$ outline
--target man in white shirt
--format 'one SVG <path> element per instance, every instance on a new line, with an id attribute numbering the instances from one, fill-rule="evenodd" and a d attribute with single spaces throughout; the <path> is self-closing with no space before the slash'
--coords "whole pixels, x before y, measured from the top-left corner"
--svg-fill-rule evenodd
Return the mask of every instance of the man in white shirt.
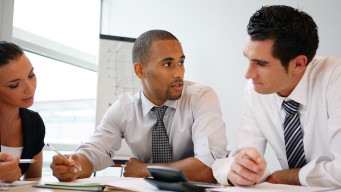
<path id="1" fill-rule="evenodd" d="M 271 183 L 287 184 L 309 186 L 341 186 L 341 88 L 341 59 L 330 57 L 314 57 L 319 43 L 317 27 L 312 18 L 304 12 L 287 6 L 265 6 L 256 12 L 250 19 L 247 29 L 249 37 L 244 50 L 244 55 L 250 61 L 245 77 L 250 80 L 246 86 L 241 127 L 239 132 L 237 149 L 233 157 L 216 160 L 212 167 L 215 177 L 219 183 L 226 184 L 250 186 L 265 180 Z M 267 143 L 271 146 L 281 164 L 282 170 L 276 171 L 270 175 L 266 169 L 266 163 L 263 157 Z"/>
<path id="2" fill-rule="evenodd" d="M 55 155 L 51 167 L 54 175 L 61 181 L 67 181 L 90 176 L 92 172 L 103 169 L 114 164 L 112 158 L 121 145 L 121 141 L 124 137 L 133 156 L 126 164 L 124 176 L 131 177 L 146 177 L 150 176 L 146 169 L 147 165 L 154 165 L 170 167 L 181 169 L 190 180 L 210 182 L 215 182 L 211 168 L 215 159 L 226 157 L 226 147 L 227 143 L 225 125 L 222 116 L 218 96 L 210 87 L 183 80 L 185 56 L 180 43 L 176 37 L 167 31 L 159 30 L 152 30 L 144 33 L 135 41 L 133 51 L 133 58 L 135 73 L 142 81 L 142 89 L 134 95 L 128 93 L 121 95 L 117 101 L 108 109 L 96 131 L 89 140 L 78 148 L 75 155 L 71 155 L 72 160 L 67 161 Z M 71 166 L 75 164 L 83 170 L 79 171 Z M 166 131 L 155 133 L 156 128 Z M 157 136 L 166 132 L 162 137 Z M 161 148 L 166 150 L 157 152 Z M 159 155 L 163 153 L 168 155 Z"/>

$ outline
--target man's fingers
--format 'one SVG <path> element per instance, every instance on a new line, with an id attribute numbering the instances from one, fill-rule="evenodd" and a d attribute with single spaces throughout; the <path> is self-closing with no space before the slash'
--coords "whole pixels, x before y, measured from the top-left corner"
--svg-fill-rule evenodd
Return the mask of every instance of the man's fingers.
<path id="1" fill-rule="evenodd" d="M 259 163 L 263 162 L 263 158 L 262 157 L 255 149 L 251 148 L 246 148 L 242 153 L 244 158 L 247 158 L 254 161 L 254 162 Z"/>
<path id="2" fill-rule="evenodd" d="M 54 175 L 59 181 L 64 182 L 72 181 L 76 179 L 76 176 L 73 174 L 68 174 L 70 173 L 64 174 L 57 174 L 53 173 L 53 177 Z"/>
<path id="3" fill-rule="evenodd" d="M 246 180 L 251 183 L 253 184 L 257 182 L 261 179 L 261 176 L 256 173 L 258 172 L 254 172 L 254 171 L 247 168 L 242 165 L 237 163 L 238 162 L 234 162 L 231 166 L 231 171 L 232 171 L 239 176 L 240 176 L 239 180 Z M 238 184 L 242 181 L 240 181 L 236 183 L 238 183 Z"/>
<path id="4" fill-rule="evenodd" d="M 260 168 L 256 162 L 255 162 L 251 159 L 241 153 L 237 154 L 236 154 L 234 158 L 235 162 L 240 165 L 251 171 L 255 173 L 259 171 Z"/>
<path id="5" fill-rule="evenodd" d="M 71 160 L 67 160 L 60 156 L 59 155 L 55 155 L 54 157 L 53 155 L 53 160 L 52 164 L 61 165 L 71 166 L 75 163 L 70 161 Z M 68 158 L 68 157 L 66 154 L 65 156 Z"/>
<path id="6" fill-rule="evenodd" d="M 241 164 L 246 167 L 255 172 L 263 172 L 266 168 L 266 163 L 264 159 L 255 149 L 251 148 L 245 148 L 241 153 L 237 154 L 235 159 Z"/>
<path id="7" fill-rule="evenodd" d="M 267 165 L 264 159 L 265 158 L 260 158 L 260 160 L 258 160 L 258 164 L 260 169 L 263 170 L 265 170 Z"/>
<path id="8" fill-rule="evenodd" d="M 266 168 L 266 163 L 264 159 L 255 149 L 251 148 L 247 148 L 242 151 L 242 152 L 235 155 L 234 158 L 234 162 L 231 167 L 236 173 L 242 177 L 246 178 L 251 181 L 255 183 L 257 183 L 261 181 L 263 175 Z"/>
<path id="9" fill-rule="evenodd" d="M 250 181 L 250 180 L 242 176 L 238 173 L 234 172 L 236 171 L 231 170 L 228 175 L 228 179 L 235 185 L 246 186 L 250 186 L 255 184 L 255 182 L 254 181 Z"/>
<path id="10" fill-rule="evenodd" d="M 72 165 L 72 167 L 75 163 L 76 160 L 77 162 L 78 158 L 77 154 L 72 154 L 68 157 L 70 165 Z"/>
<path id="11" fill-rule="evenodd" d="M 79 174 L 79 170 L 74 167 L 75 161 L 73 158 L 76 156 L 72 155 L 63 155 L 68 159 L 65 159 L 59 155 L 55 155 L 53 158 L 53 161 L 50 166 L 53 171 L 53 176 L 55 176 L 60 181 L 72 181 L 76 179 L 78 174 Z"/>
<path id="12" fill-rule="evenodd" d="M 73 168 L 68 166 L 62 165 L 57 165 L 54 167 L 54 171 L 61 174 L 69 173 L 73 173 Z"/>
<path id="13" fill-rule="evenodd" d="M 63 165 L 55 165 L 53 168 L 53 176 L 55 176 L 60 181 L 71 181 L 77 179 L 78 169 L 76 169 L 76 168 Z M 52 169 L 52 164 L 51 167 Z"/>

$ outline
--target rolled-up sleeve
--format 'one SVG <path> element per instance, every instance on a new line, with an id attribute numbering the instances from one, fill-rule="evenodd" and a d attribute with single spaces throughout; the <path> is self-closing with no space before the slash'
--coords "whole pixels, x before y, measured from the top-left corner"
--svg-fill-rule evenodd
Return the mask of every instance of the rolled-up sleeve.
<path id="1" fill-rule="evenodd" d="M 219 159 L 215 161 L 212 167 L 213 174 L 216 180 L 221 184 L 227 185 L 228 184 L 227 180 L 227 176 L 230 170 L 230 167 L 234 161 L 234 157 L 232 156 L 239 152 L 248 147 L 252 147 L 262 155 L 264 155 L 265 150 L 266 146 L 266 140 L 254 116 L 252 109 L 252 104 L 253 100 L 252 93 L 252 87 L 249 81 L 245 88 L 245 93 L 243 107 L 242 119 L 242 123 L 241 127 L 238 132 L 238 142 L 236 150 L 227 158 Z M 264 175 L 262 181 L 269 175 L 269 171 L 266 170 Z"/>
<path id="2" fill-rule="evenodd" d="M 112 159 L 114 155 L 114 151 L 116 151 L 121 147 L 122 135 L 118 126 L 117 125 L 117 119 L 120 119 L 120 106 L 119 102 L 115 102 L 108 110 L 102 119 L 100 124 L 94 133 L 87 142 L 79 146 L 76 152 L 83 154 L 88 158 L 93 167 L 93 171 L 98 171 L 110 166 L 115 165 Z"/>
<path id="3" fill-rule="evenodd" d="M 223 158 L 227 156 L 228 153 L 226 149 L 227 145 L 226 131 L 226 127 L 224 122 L 222 119 L 222 115 L 219 100 L 217 95 L 212 88 L 208 88 L 201 94 L 196 97 L 192 97 L 195 99 L 192 101 L 193 115 L 194 120 L 192 128 L 192 138 L 194 145 L 194 157 L 198 159 L 202 162 L 209 167 L 211 167 L 215 159 Z"/>

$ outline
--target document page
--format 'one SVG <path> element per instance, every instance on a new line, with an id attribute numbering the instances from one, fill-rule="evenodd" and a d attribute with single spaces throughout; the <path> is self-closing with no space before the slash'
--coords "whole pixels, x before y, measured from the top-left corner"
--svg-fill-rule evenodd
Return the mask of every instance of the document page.
<path id="1" fill-rule="evenodd" d="M 3 191 L 12 190 L 21 186 L 32 185 L 38 183 L 37 181 L 16 181 L 12 183 L 4 183 L 0 181 L 0 191 Z"/>
<path id="2" fill-rule="evenodd" d="M 261 183 L 254 186 L 244 187 L 238 186 L 222 188 L 212 188 L 207 190 L 207 191 L 214 192 L 275 192 L 273 191 L 280 192 L 291 192 L 295 191 L 304 192 L 334 192 L 338 191 L 341 192 L 341 188 L 331 188 L 311 187 L 306 187 L 289 185 L 277 184 L 273 184 L 265 182 L 266 183 Z"/>
<path id="3" fill-rule="evenodd" d="M 150 191 L 154 191 L 159 190 L 145 181 L 141 178 L 120 177 L 110 176 L 106 176 L 102 177 L 94 177 L 82 179 L 78 179 L 74 181 L 70 182 L 51 182 L 39 183 L 33 187 L 47 188 L 64 189 L 74 190 L 93 191 L 98 191 L 104 189 L 104 191 L 120 190 L 121 191 L 143 191 L 145 192 Z"/>

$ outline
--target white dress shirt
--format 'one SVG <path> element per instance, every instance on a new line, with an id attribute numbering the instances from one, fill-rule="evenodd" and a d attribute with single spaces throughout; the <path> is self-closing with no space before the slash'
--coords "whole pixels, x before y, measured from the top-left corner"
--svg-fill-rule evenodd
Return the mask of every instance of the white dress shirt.
<path id="1" fill-rule="evenodd" d="M 226 148 L 227 144 L 225 123 L 222 119 L 222 115 L 219 100 L 216 93 L 209 87 L 192 82 L 186 81 L 185 80 L 181 98 L 177 100 L 167 100 L 164 105 L 168 106 L 164 116 L 164 122 L 172 149 L 173 161 L 178 161 L 190 157 L 194 157 L 198 159 L 210 168 L 215 159 L 226 157 L 227 153 Z M 139 92 L 134 95 L 126 93 L 120 96 L 118 100 L 109 108 L 95 132 L 88 141 L 80 146 L 76 151 L 85 155 L 92 164 L 94 171 L 101 170 L 109 166 L 114 165 L 112 159 L 116 151 L 120 149 L 122 138 L 125 138 L 133 157 L 147 163 L 152 163 L 152 130 L 156 122 L 155 112 L 151 110 L 155 105 L 146 98 L 141 88 Z"/>
<path id="2" fill-rule="evenodd" d="M 299 177 L 300 183 L 304 186 L 341 186 L 341 59 L 330 57 L 317 57 L 308 65 L 303 77 L 293 91 L 287 98 L 281 97 L 277 94 L 271 94 L 263 95 L 256 92 L 250 80 L 246 88 L 243 110 L 241 130 L 240 128 L 236 153 L 247 147 L 254 147 L 260 154 L 264 155 L 267 142 L 271 146 L 279 161 L 282 169 L 288 169 L 288 165 L 284 137 L 284 124 L 285 112 L 282 106 L 283 100 L 294 100 L 300 104 L 299 113 L 303 136 L 304 150 L 307 163 L 299 172 Z M 227 184 L 227 177 L 233 157 L 216 160 L 212 167 L 215 177 L 219 183 Z"/>

